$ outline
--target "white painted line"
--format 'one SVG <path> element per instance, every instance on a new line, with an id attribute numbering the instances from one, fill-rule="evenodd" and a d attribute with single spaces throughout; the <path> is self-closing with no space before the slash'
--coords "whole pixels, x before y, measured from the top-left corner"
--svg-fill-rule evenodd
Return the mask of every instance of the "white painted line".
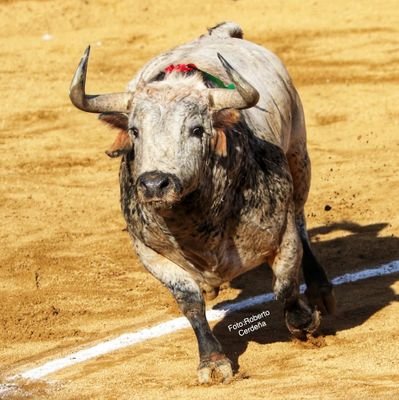
<path id="1" fill-rule="evenodd" d="M 42 378 L 50 374 L 78 363 L 86 361 L 104 354 L 148 340 L 181 330 L 190 326 L 188 321 L 185 317 L 181 317 L 132 333 L 126 333 L 116 338 L 76 352 L 64 357 L 50 361 L 38 367 L 20 373 L 10 378 L 10 380 L 20 378 L 31 379 L 33 380 Z M 345 274 L 332 279 L 332 282 L 335 286 L 368 278 L 387 275 L 399 272 L 399 260 L 374 268 L 352 273 Z M 269 302 L 274 299 L 274 293 L 269 293 L 250 298 L 234 303 L 228 305 L 220 309 L 214 309 L 207 311 L 208 322 L 222 319 L 225 315 L 257 305 Z M 9 390 L 9 385 L 0 385 L 0 395 L 2 390 Z M 305 285 L 300 286 L 301 293 L 305 290 Z"/>

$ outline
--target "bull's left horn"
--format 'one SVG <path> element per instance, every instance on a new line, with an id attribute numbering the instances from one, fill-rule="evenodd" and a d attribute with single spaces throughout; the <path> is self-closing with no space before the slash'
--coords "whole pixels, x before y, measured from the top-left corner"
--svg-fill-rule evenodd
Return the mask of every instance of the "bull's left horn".
<path id="1" fill-rule="evenodd" d="M 75 73 L 71 83 L 69 96 L 73 104 L 78 108 L 84 111 L 93 113 L 112 112 L 117 112 L 124 113 L 128 112 L 129 106 L 129 102 L 132 96 L 132 93 L 117 93 L 98 95 L 86 95 L 85 90 L 85 86 L 88 62 L 90 51 L 90 45 L 85 51 L 83 56 Z"/>
<path id="2" fill-rule="evenodd" d="M 232 90 L 220 89 L 209 89 L 209 96 L 210 104 L 213 109 L 219 110 L 227 108 L 245 109 L 255 106 L 259 100 L 259 94 L 257 90 L 234 69 L 220 53 L 217 53 L 218 57 L 226 71 L 229 77 L 237 88 Z"/>

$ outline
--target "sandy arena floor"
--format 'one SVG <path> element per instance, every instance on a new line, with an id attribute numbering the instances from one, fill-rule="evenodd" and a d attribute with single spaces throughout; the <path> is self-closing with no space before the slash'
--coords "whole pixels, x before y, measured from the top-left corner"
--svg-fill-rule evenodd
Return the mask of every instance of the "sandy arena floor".
<path id="1" fill-rule="evenodd" d="M 140 264 L 132 251 L 119 208 L 118 160 L 110 160 L 103 152 L 113 140 L 113 133 L 98 122 L 95 116 L 77 111 L 67 98 L 70 79 L 86 45 L 92 45 L 87 92 L 120 92 L 142 64 L 156 54 L 202 34 L 206 28 L 224 20 L 235 20 L 243 27 L 246 38 L 271 49 L 285 61 L 303 100 L 308 125 L 309 147 L 313 164 L 313 185 L 307 206 L 308 222 L 315 251 L 332 277 L 399 259 L 399 9 L 397 1 L 279 1 L 275 0 L 169 1 L 84 1 L 4 0 L 0 2 L 0 87 L 2 97 L 0 127 L 0 223 L 0 384 L 11 375 L 96 342 L 181 316 L 171 296 Z M 232 384 L 204 387 L 196 384 L 197 348 L 191 328 L 118 351 L 49 375 L 44 382 L 19 382 L 19 388 L 1 395 L 8 399 L 257 399 L 376 399 L 399 398 L 399 369 L 398 274 L 340 286 L 336 289 L 338 316 L 323 320 L 323 336 L 311 344 L 292 341 L 284 325 L 280 305 L 273 303 L 235 314 L 213 325 L 215 331 L 239 370 Z M 208 306 L 263 293 L 271 290 L 270 273 L 261 267 L 236 281 Z M 268 327 L 243 337 L 229 333 L 228 324 L 265 309 L 271 312 Z"/>

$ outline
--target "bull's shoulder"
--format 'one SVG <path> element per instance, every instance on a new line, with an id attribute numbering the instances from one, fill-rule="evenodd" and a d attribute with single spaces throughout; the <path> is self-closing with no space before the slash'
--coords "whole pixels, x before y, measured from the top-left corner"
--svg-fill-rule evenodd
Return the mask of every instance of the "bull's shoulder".
<path id="1" fill-rule="evenodd" d="M 250 140 L 248 153 L 249 157 L 243 176 L 244 202 L 243 212 L 251 214 L 258 209 L 264 217 L 273 218 L 274 215 L 278 215 L 284 212 L 292 196 L 293 189 L 292 180 L 286 156 L 282 148 L 274 143 L 260 139 L 253 136 Z"/>

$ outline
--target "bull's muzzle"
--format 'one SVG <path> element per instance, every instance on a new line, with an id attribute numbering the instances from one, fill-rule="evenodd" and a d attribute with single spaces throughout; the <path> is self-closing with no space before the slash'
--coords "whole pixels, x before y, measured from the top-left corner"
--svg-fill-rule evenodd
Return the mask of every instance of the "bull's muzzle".
<path id="1" fill-rule="evenodd" d="M 137 180 L 137 192 L 140 200 L 144 203 L 158 203 L 167 205 L 168 204 L 170 205 L 180 200 L 182 189 L 179 179 L 175 175 L 158 171 L 152 171 L 141 174 Z"/>

